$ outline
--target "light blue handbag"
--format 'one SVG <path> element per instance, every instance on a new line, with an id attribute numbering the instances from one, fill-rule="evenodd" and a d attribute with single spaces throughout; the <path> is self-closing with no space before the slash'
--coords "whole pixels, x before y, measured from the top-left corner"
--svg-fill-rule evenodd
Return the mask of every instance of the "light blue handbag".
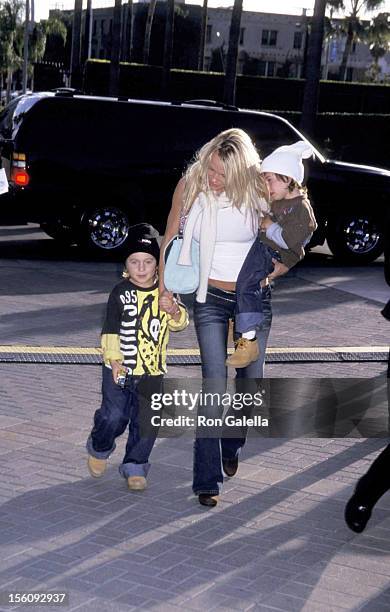
<path id="1" fill-rule="evenodd" d="M 195 292 L 199 285 L 199 245 L 193 238 L 191 246 L 191 255 L 192 265 L 177 264 L 183 241 L 182 234 L 180 231 L 166 246 L 164 254 L 165 265 L 164 272 L 164 284 L 166 289 L 174 293 L 186 294 Z"/>

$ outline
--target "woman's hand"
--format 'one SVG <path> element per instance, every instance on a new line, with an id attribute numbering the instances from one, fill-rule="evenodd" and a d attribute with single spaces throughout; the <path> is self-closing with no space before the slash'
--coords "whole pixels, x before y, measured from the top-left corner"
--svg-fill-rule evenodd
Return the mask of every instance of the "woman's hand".
<path id="1" fill-rule="evenodd" d="M 122 363 L 116 360 L 110 360 L 111 367 L 112 369 L 112 373 L 113 379 L 115 384 L 117 384 L 117 380 L 118 376 L 122 370 L 123 368 Z"/>

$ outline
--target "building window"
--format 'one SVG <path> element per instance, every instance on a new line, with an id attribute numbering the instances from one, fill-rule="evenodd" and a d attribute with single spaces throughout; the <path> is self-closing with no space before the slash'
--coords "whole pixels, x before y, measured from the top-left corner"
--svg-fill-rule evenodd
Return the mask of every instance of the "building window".
<path id="1" fill-rule="evenodd" d="M 244 44 L 244 40 L 245 28 L 240 28 L 240 31 L 239 44 L 242 45 Z"/>
<path id="2" fill-rule="evenodd" d="M 301 49 L 302 47 L 303 37 L 303 33 L 299 31 L 298 31 L 294 33 L 294 37 L 293 48 L 296 49 Z"/>
<path id="3" fill-rule="evenodd" d="M 267 62 L 266 75 L 266 76 L 271 77 L 273 77 L 275 73 L 275 62 L 269 61 L 271 62 Z"/>
<path id="4" fill-rule="evenodd" d="M 102 37 L 104 35 L 105 25 L 105 21 L 103 18 L 100 23 L 100 28 Z"/>
<path id="5" fill-rule="evenodd" d="M 95 20 L 97 19 L 93 20 L 93 28 L 92 35 L 95 36 L 96 36 L 97 28 L 97 20 Z"/>
<path id="6" fill-rule="evenodd" d="M 258 72 L 259 76 L 263 76 L 272 77 L 275 75 L 275 66 L 276 66 L 275 62 L 269 61 L 264 61 L 260 60 L 258 66 Z"/>
<path id="7" fill-rule="evenodd" d="M 109 33 L 112 34 L 113 20 L 114 19 L 110 19 L 109 24 Z"/>
<path id="8" fill-rule="evenodd" d="M 207 25 L 206 32 L 206 43 L 209 44 L 211 43 L 212 29 L 212 25 Z"/>
<path id="9" fill-rule="evenodd" d="M 100 49 L 99 54 L 99 58 L 101 59 L 105 59 L 105 53 L 104 49 Z"/>
<path id="10" fill-rule="evenodd" d="M 264 46 L 276 46 L 277 40 L 277 31 L 273 30 L 262 30 L 262 35 L 261 44 Z"/>

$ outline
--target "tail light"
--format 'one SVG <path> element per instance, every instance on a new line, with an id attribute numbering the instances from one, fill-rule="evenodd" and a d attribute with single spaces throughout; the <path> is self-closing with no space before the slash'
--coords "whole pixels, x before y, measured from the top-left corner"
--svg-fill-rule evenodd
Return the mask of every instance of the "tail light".
<path id="1" fill-rule="evenodd" d="M 26 168 L 26 155 L 23 153 L 13 153 L 11 169 L 10 176 L 11 181 L 17 185 L 21 187 L 25 187 L 29 184 L 30 178 Z"/>

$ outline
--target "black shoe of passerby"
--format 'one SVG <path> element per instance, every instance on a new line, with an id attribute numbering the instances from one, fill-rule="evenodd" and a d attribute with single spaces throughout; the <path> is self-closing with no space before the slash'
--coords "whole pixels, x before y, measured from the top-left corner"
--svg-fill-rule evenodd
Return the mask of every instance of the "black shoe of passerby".
<path id="1" fill-rule="evenodd" d="M 218 501 L 218 496 L 215 495 L 201 494 L 198 496 L 199 502 L 200 504 L 209 507 L 214 507 L 217 505 Z"/>
<path id="2" fill-rule="evenodd" d="M 347 503 L 345 509 L 345 520 L 347 524 L 350 529 L 357 533 L 361 533 L 365 528 L 371 516 L 371 508 L 360 501 L 353 495 Z"/>
<path id="3" fill-rule="evenodd" d="M 223 471 L 224 475 L 229 478 L 234 476 L 236 473 L 238 469 L 238 457 L 237 457 L 233 459 L 222 459 Z"/>

